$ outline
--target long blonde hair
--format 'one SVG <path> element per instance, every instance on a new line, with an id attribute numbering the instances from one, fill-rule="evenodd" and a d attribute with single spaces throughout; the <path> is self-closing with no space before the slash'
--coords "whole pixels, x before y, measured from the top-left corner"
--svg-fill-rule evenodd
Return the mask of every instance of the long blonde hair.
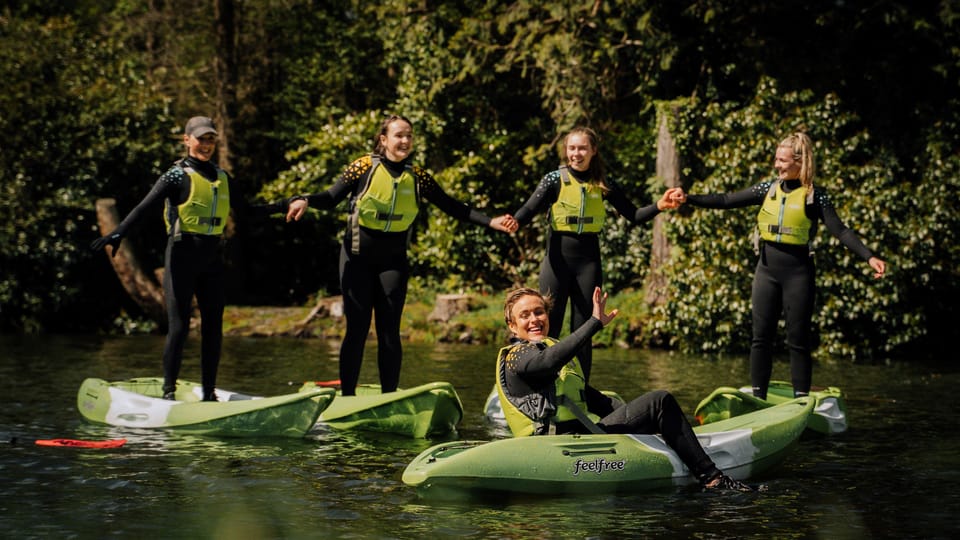
<path id="1" fill-rule="evenodd" d="M 813 183 L 816 171 L 816 166 L 813 151 L 813 143 L 809 136 L 802 132 L 796 132 L 784 138 L 778 145 L 778 148 L 788 148 L 792 151 L 794 160 L 799 161 L 801 166 L 799 177 L 806 193 L 811 193 L 813 189 Z"/>

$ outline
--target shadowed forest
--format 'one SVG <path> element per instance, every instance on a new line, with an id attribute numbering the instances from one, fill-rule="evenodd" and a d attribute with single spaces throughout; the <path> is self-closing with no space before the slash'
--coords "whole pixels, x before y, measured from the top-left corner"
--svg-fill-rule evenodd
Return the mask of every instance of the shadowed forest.
<path id="1" fill-rule="evenodd" d="M 839 215 L 888 266 L 887 277 L 875 281 L 868 266 L 821 227 L 816 241 L 818 354 L 857 359 L 932 356 L 945 351 L 958 311 L 960 144 L 960 4 L 955 1 L 786 0 L 612 1 L 391 1 L 226 0 L 62 1 L 24 0 L 0 5 L 0 222 L 0 332 L 118 332 L 120 320 L 146 317 L 120 285 L 107 257 L 87 247 L 104 232 L 97 226 L 96 200 L 112 197 L 122 218 L 182 153 L 183 124 L 194 114 L 214 117 L 221 132 L 216 160 L 232 177 L 231 188 L 252 205 L 325 190 L 351 161 L 369 151 L 384 115 L 400 113 L 415 123 L 415 162 L 430 171 L 448 194 L 492 216 L 518 210 L 543 176 L 560 165 L 559 138 L 573 126 L 587 125 L 598 131 L 608 172 L 638 206 L 651 203 L 673 182 L 696 194 L 735 191 L 771 177 L 775 144 L 793 131 L 806 131 L 816 144 L 818 183 L 829 191 Z M 612 292 L 633 293 L 644 329 L 633 343 L 699 353 L 738 352 L 749 347 L 755 208 L 719 212 L 684 207 L 642 227 L 614 218 L 602 237 L 605 284 Z M 228 304 L 298 306 L 339 292 L 337 267 L 346 203 L 335 211 L 313 212 L 303 222 L 287 223 L 280 217 L 232 220 L 228 235 Z M 433 207 L 421 212 L 410 250 L 415 286 L 432 291 L 467 291 L 496 297 L 513 285 L 535 285 L 548 227 L 544 218 L 510 236 L 454 220 Z M 162 267 L 166 234 L 159 210 L 128 239 L 145 268 Z M 676 155 L 673 180 L 658 169 L 665 132 Z"/>

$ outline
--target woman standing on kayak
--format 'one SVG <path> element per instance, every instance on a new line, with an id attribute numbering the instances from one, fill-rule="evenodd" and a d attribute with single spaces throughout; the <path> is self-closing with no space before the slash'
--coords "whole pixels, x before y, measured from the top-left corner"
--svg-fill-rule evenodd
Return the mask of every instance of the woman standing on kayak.
<path id="1" fill-rule="evenodd" d="M 564 164 L 560 168 L 545 175 L 532 195 L 514 215 L 519 225 L 527 225 L 539 212 L 548 211 L 550 228 L 548 245 L 539 276 L 539 288 L 542 293 L 551 295 L 555 302 L 550 311 L 551 338 L 560 336 L 568 299 L 570 304 L 570 330 L 574 331 L 591 317 L 591 297 L 594 289 L 602 285 L 602 266 L 599 238 L 605 222 L 606 212 L 603 200 L 609 201 L 618 212 L 635 226 L 651 220 L 661 211 L 675 208 L 679 205 L 674 196 L 681 189 L 671 188 L 654 204 L 639 209 L 630 201 L 616 183 L 607 176 L 604 161 L 599 152 L 599 138 L 595 131 L 586 127 L 576 127 L 565 136 L 562 149 Z M 586 342 L 578 356 L 588 381 L 592 365 L 592 343 Z"/>
<path id="2" fill-rule="evenodd" d="M 250 210 L 230 189 L 230 177 L 210 160 L 216 151 L 218 133 L 212 118 L 199 116 L 190 118 L 185 127 L 183 141 L 187 151 L 186 157 L 178 161 L 158 179 L 151 190 L 112 232 L 92 242 L 91 249 L 98 251 L 108 245 L 112 248 L 111 255 L 115 255 L 122 239 L 147 211 L 164 200 L 164 216 L 168 233 L 163 280 L 163 288 L 168 320 L 168 330 L 163 355 L 164 380 L 163 399 L 175 399 L 176 382 L 181 368 L 184 347 L 189 330 L 193 297 L 196 296 L 201 318 L 201 361 L 203 401 L 216 401 L 215 387 L 222 342 L 222 323 L 225 300 L 223 277 L 223 233 L 232 208 L 236 211 L 238 206 Z M 267 214 L 282 210 L 283 204 L 257 206 L 257 213 Z"/>
<path id="3" fill-rule="evenodd" d="M 505 300 L 504 314 L 507 325 L 514 337 L 510 345 L 501 349 L 497 359 L 497 389 L 507 421 L 514 436 L 579 433 L 661 434 L 664 440 L 677 454 L 705 489 L 724 489 L 740 491 L 753 491 L 751 487 L 723 474 L 704 451 L 675 398 L 665 390 L 646 393 L 623 405 L 586 383 L 577 355 L 586 343 L 616 317 L 618 310 L 605 311 L 607 296 L 598 286 L 592 293 L 592 315 L 583 325 L 560 341 L 549 337 L 550 321 L 549 315 L 550 299 L 532 288 L 522 288 L 509 292 Z"/>
<path id="4" fill-rule="evenodd" d="M 805 133 L 795 133 L 782 140 L 776 148 L 774 166 L 778 178 L 759 183 L 749 188 L 729 194 L 679 195 L 678 200 L 700 207 L 720 209 L 761 206 L 757 216 L 758 258 L 752 289 L 752 310 L 753 332 L 750 357 L 751 383 L 755 397 L 766 399 L 772 368 L 773 344 L 781 312 L 786 320 L 786 342 L 790 358 L 792 384 L 795 397 L 808 395 L 812 382 L 811 334 L 815 291 L 815 268 L 810 246 L 820 222 L 849 249 L 866 261 L 874 272 L 874 278 L 882 278 L 886 269 L 885 261 L 875 256 L 839 218 L 827 193 L 821 186 L 814 186 L 815 166 L 812 141 Z"/>
<path id="5" fill-rule="evenodd" d="M 364 347 L 373 314 L 375 318 L 378 345 L 378 365 L 382 392 L 395 391 L 399 384 L 402 355 L 400 324 L 406 296 L 409 273 L 407 247 L 412 225 L 425 200 L 430 202 L 452 217 L 505 232 L 514 232 L 518 225 L 510 215 L 493 218 L 451 198 L 427 171 L 410 163 L 413 149 L 413 131 L 411 122 L 402 116 L 392 115 L 383 122 L 377 135 L 373 153 L 352 161 L 329 189 L 322 193 L 292 197 L 286 220 L 300 220 L 308 205 L 330 210 L 350 195 L 350 215 L 340 254 L 340 276 L 347 327 L 340 351 L 340 376 L 342 395 L 354 395 L 359 377 Z"/>

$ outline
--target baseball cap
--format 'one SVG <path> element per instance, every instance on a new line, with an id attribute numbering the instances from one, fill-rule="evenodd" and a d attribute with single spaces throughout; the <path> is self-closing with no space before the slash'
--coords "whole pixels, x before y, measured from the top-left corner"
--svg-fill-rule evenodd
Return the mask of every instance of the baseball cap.
<path id="1" fill-rule="evenodd" d="M 190 118 L 186 124 L 184 133 L 198 138 L 206 134 L 211 133 L 218 136 L 218 133 L 216 127 L 212 119 L 208 117 L 200 116 L 196 116 L 191 118 Z"/>

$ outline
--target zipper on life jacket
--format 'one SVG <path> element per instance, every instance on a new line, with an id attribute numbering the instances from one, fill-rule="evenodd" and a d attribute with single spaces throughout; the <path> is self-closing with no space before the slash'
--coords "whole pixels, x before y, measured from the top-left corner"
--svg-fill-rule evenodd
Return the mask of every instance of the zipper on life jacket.
<path id="1" fill-rule="evenodd" d="M 212 234 L 214 231 L 214 224 L 216 220 L 218 200 L 218 186 L 214 185 L 212 188 L 213 192 L 213 200 L 211 216 L 210 221 L 208 225 L 208 234 Z"/>
<path id="2" fill-rule="evenodd" d="M 402 173 L 401 176 L 394 179 L 393 186 L 393 192 L 392 192 L 390 209 L 384 228 L 384 232 L 388 232 L 393 219 L 396 204 L 397 200 L 397 196 L 400 180 L 402 177 Z"/>
<path id="3" fill-rule="evenodd" d="M 776 241 L 779 243 L 782 239 L 783 222 L 785 210 L 785 205 L 787 200 L 787 196 L 783 195 L 780 202 L 780 208 L 779 210 Z"/>
<path id="4" fill-rule="evenodd" d="M 585 208 L 586 202 L 586 187 L 582 185 L 580 187 L 581 194 L 580 201 L 579 216 L 578 223 L 577 234 L 581 234 L 583 229 Z"/>

